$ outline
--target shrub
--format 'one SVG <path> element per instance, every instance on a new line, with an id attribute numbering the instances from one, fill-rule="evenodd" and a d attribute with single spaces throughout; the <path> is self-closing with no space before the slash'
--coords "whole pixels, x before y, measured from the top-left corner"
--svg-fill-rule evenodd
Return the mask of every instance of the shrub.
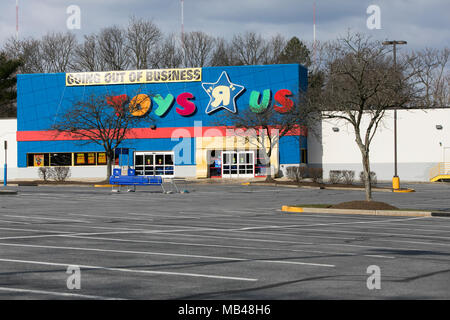
<path id="1" fill-rule="evenodd" d="M 61 182 L 65 181 L 71 175 L 70 168 L 71 167 L 52 167 L 51 170 L 51 174 L 52 178 L 56 181 Z"/>
<path id="2" fill-rule="evenodd" d="M 323 169 L 321 168 L 309 168 L 308 171 L 309 176 L 312 180 L 314 182 L 319 182 L 322 180 L 323 174 Z"/>
<path id="3" fill-rule="evenodd" d="M 355 175 L 355 171 L 349 170 L 343 170 L 342 172 L 342 176 L 344 183 L 350 185 L 354 183 Z"/>
<path id="4" fill-rule="evenodd" d="M 38 172 L 39 177 L 45 181 L 46 182 L 50 179 L 52 178 L 52 172 L 51 168 L 47 167 L 39 167 Z"/>
<path id="5" fill-rule="evenodd" d="M 308 168 L 304 166 L 299 166 L 301 167 L 296 166 L 286 167 L 286 173 L 289 179 L 293 181 L 298 182 L 305 178 L 306 178 L 308 172 Z"/>
<path id="6" fill-rule="evenodd" d="M 298 173 L 300 180 L 301 180 L 307 177 L 308 175 L 308 167 L 304 166 L 300 166 L 299 168 L 298 166 Z"/>
<path id="7" fill-rule="evenodd" d="M 286 168 L 286 173 L 289 179 L 293 181 L 297 182 L 299 181 L 298 176 L 298 167 L 292 166 Z"/>
<path id="8" fill-rule="evenodd" d="M 373 186 L 377 185 L 377 177 L 375 172 L 371 171 L 370 173 L 371 181 L 371 185 Z M 364 173 L 362 170 L 360 173 L 360 180 L 362 184 L 365 184 L 365 178 Z"/>
<path id="9" fill-rule="evenodd" d="M 333 184 L 336 184 L 342 181 L 343 177 L 343 172 L 339 170 L 330 170 L 329 173 L 329 182 Z"/>

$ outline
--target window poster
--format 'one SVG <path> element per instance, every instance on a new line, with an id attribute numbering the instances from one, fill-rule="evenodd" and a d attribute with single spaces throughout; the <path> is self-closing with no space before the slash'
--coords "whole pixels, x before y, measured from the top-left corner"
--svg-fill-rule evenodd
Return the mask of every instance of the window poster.
<path id="1" fill-rule="evenodd" d="M 98 164 L 105 164 L 107 163 L 106 158 L 106 153 L 98 153 Z"/>
<path id="2" fill-rule="evenodd" d="M 95 153 L 88 153 L 88 164 L 95 164 Z"/>
<path id="3" fill-rule="evenodd" d="M 84 153 L 77 153 L 76 162 L 78 164 L 85 164 L 85 158 Z"/>
<path id="4" fill-rule="evenodd" d="M 34 166 L 37 167 L 43 167 L 44 165 L 44 155 L 42 154 L 35 154 L 34 157 Z"/>

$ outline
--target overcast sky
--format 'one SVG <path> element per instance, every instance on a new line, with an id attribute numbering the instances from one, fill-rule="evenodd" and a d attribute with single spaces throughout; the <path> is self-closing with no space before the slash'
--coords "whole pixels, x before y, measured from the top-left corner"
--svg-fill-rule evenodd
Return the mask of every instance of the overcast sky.
<path id="1" fill-rule="evenodd" d="M 417 49 L 428 47 L 449 47 L 450 41 L 449 15 L 450 9 L 450 0 L 316 0 L 316 38 L 321 41 L 332 39 L 344 34 L 348 29 L 365 32 L 380 40 L 391 39 L 408 41 L 408 48 Z M 278 33 L 288 38 L 296 36 L 302 40 L 313 41 L 313 0 L 184 0 L 184 31 L 203 31 L 214 36 L 220 36 L 230 39 L 233 34 L 248 31 L 254 31 L 269 37 Z M 151 20 L 159 26 L 163 32 L 180 34 L 181 26 L 181 7 L 180 0 L 19 0 L 19 38 L 32 36 L 40 37 L 50 31 L 67 31 L 66 22 L 69 16 L 66 12 L 69 5 L 78 5 L 81 11 L 81 28 L 73 31 L 80 40 L 83 35 L 98 32 L 101 28 L 115 24 L 125 26 L 131 15 Z M 15 36 L 15 0 L 0 0 L 0 46 L 8 37 Z M 381 29 L 368 29 L 366 22 L 370 14 L 365 12 L 370 5 L 377 5 L 380 9 Z"/>

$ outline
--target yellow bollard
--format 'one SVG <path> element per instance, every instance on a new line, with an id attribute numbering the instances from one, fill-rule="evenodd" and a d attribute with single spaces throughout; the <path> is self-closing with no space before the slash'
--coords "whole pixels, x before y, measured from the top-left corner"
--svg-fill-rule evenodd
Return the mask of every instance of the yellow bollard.
<path id="1" fill-rule="evenodd" d="M 394 190 L 400 189 L 400 181 L 399 177 L 395 176 L 394 176 L 392 180 L 392 186 Z"/>

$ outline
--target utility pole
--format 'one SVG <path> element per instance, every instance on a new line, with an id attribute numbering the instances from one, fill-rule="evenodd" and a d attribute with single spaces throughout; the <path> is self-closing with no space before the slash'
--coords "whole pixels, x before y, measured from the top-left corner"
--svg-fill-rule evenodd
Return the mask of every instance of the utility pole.
<path id="1" fill-rule="evenodd" d="M 316 65 L 316 3 L 314 0 L 313 7 L 313 59 L 314 67 L 318 67 Z"/>
<path id="2" fill-rule="evenodd" d="M 397 106 L 395 106 L 394 109 L 394 176 L 392 182 L 393 189 L 400 189 L 400 180 L 398 176 L 397 165 Z M 407 43 L 407 41 L 405 41 L 401 40 L 401 41 L 394 40 L 392 41 L 385 41 L 381 44 L 386 45 L 392 45 L 393 47 L 393 59 L 394 71 L 395 75 L 393 76 L 396 76 L 396 45 L 408 44 Z"/>
<path id="3" fill-rule="evenodd" d="M 18 41 L 19 37 L 19 16 L 18 18 L 19 11 L 19 7 L 18 0 L 16 0 L 16 41 Z"/>
<path id="4" fill-rule="evenodd" d="M 3 185 L 6 186 L 7 186 L 7 140 L 5 140 L 4 143 L 5 159 L 4 166 L 4 170 Z"/>
<path id="5" fill-rule="evenodd" d="M 186 56 L 184 38 L 184 0 L 181 0 L 181 39 L 183 54 L 183 65 L 185 68 L 186 60 Z"/>

